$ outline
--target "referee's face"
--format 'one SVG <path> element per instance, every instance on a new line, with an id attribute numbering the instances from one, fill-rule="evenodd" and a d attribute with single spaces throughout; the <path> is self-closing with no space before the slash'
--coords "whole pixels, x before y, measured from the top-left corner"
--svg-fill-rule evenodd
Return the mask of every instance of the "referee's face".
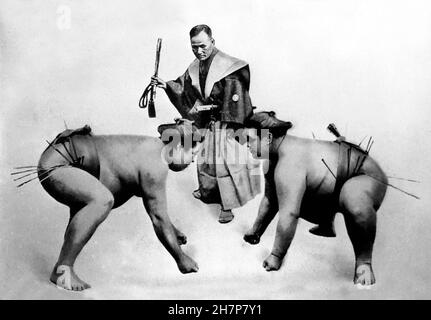
<path id="1" fill-rule="evenodd" d="M 200 33 L 190 39 L 191 40 L 191 44 L 192 50 L 194 54 L 198 60 L 203 61 L 209 58 L 214 48 L 214 41 L 215 40 L 210 37 L 203 31 L 200 32 Z"/>

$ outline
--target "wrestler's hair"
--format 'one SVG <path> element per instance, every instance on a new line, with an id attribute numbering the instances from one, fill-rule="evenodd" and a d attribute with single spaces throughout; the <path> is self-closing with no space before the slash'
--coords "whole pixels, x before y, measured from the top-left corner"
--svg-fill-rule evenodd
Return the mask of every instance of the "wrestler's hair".
<path id="1" fill-rule="evenodd" d="M 164 144 L 172 144 L 173 147 L 179 145 L 187 150 L 196 146 L 196 144 L 202 140 L 202 136 L 199 129 L 193 124 L 193 122 L 186 119 L 176 119 L 174 123 L 167 124 L 163 124 L 158 127 L 158 131 L 160 134 L 160 138 Z"/>
<path id="2" fill-rule="evenodd" d="M 285 135 L 287 131 L 294 125 L 289 121 L 284 121 L 277 118 L 274 111 L 264 111 L 255 113 L 245 121 L 245 127 L 257 129 L 259 137 L 263 129 L 267 129 L 275 137 L 279 137 Z"/>
<path id="3" fill-rule="evenodd" d="M 212 32 L 211 28 L 207 25 L 203 24 L 199 24 L 201 25 L 197 25 L 192 28 L 189 33 L 190 37 L 191 38 L 197 35 L 201 32 L 203 31 L 204 32 L 210 37 L 208 38 L 212 38 Z"/>

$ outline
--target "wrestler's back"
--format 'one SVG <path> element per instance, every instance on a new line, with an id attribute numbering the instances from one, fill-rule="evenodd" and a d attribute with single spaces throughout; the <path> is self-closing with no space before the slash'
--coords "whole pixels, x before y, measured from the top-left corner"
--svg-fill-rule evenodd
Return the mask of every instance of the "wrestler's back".
<path id="1" fill-rule="evenodd" d="M 339 163 L 340 149 L 340 145 L 334 141 L 329 141 L 288 136 L 282 144 L 280 152 L 279 164 L 283 157 L 295 158 L 293 161 L 289 161 L 290 165 L 297 164 L 305 168 L 304 173 L 306 184 L 306 190 L 302 201 L 300 217 L 308 221 L 314 223 L 320 223 L 332 215 L 336 209 L 334 205 L 334 192 L 336 182 L 336 178 L 339 165 L 347 166 L 347 163 Z M 385 174 L 376 161 L 371 157 L 358 150 L 352 148 L 349 164 L 350 173 L 346 180 L 355 176 L 362 175 L 371 175 L 385 182 L 387 181 Z M 361 159 L 365 154 L 365 158 L 361 165 Z M 355 165 L 358 169 L 354 172 Z M 289 181 L 288 176 L 285 181 Z"/>
<path id="2" fill-rule="evenodd" d="M 164 179 L 168 170 L 167 165 L 162 161 L 161 152 L 163 145 L 159 138 L 145 136 L 133 135 L 98 135 L 93 137 L 98 153 L 100 165 L 100 176 L 99 180 L 113 193 L 115 200 L 115 207 L 119 206 L 126 201 L 132 196 L 142 196 L 142 186 L 153 182 L 158 179 Z"/>
<path id="3" fill-rule="evenodd" d="M 102 183 L 114 196 L 115 202 L 114 207 L 118 207 L 133 196 L 142 196 L 142 184 L 150 184 L 159 179 L 164 179 L 168 170 L 167 165 L 162 161 L 161 154 L 163 144 L 158 138 L 145 136 L 133 135 L 76 135 L 63 144 L 58 143 L 46 149 L 42 154 L 39 163 L 39 168 L 52 168 L 56 166 L 68 165 L 76 167 L 90 173 Z M 74 160 L 81 159 L 79 163 L 72 164 Z M 43 183 L 49 183 L 48 179 Z"/>

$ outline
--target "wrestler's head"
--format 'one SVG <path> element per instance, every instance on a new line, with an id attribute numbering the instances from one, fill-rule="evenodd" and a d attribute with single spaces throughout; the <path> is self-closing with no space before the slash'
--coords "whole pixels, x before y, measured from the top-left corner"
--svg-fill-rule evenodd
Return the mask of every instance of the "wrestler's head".
<path id="1" fill-rule="evenodd" d="M 165 145 L 162 152 L 162 159 L 168 163 L 169 168 L 173 171 L 183 171 L 193 160 L 193 158 L 198 151 L 201 144 L 201 140 L 202 138 L 197 128 L 193 123 L 193 122 L 186 119 L 176 119 L 175 123 L 159 125 L 158 130 L 160 134 L 160 138 Z"/>
<path id="2" fill-rule="evenodd" d="M 261 112 L 258 112 L 252 115 L 245 123 L 245 127 L 244 134 L 247 139 L 247 145 L 254 158 L 260 158 L 260 159 L 269 157 L 270 153 L 275 152 L 274 142 L 285 135 L 287 131 L 292 127 L 292 123 L 288 121 L 283 121 L 275 117 L 275 112 L 271 111 L 265 111 Z"/>
<path id="3" fill-rule="evenodd" d="M 192 50 L 194 54 L 198 60 L 203 61 L 209 58 L 214 49 L 215 41 L 212 37 L 212 32 L 210 27 L 202 24 L 203 25 L 198 25 L 194 27 L 190 30 L 190 39 Z"/>

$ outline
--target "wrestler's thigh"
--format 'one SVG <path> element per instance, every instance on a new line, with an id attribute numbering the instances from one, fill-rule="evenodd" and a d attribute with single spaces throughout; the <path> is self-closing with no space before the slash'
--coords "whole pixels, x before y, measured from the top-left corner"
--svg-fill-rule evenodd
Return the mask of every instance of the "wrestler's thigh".
<path id="1" fill-rule="evenodd" d="M 377 210 L 380 206 L 383 200 L 386 190 L 386 185 L 370 177 L 365 175 L 353 177 L 346 181 L 341 190 L 339 199 L 339 203 L 341 208 L 350 209 L 358 209 L 362 207 L 365 209 L 370 208 Z"/>
<path id="2" fill-rule="evenodd" d="M 61 203 L 70 206 L 82 206 L 93 201 L 106 201 L 112 199 L 112 194 L 100 181 L 90 174 L 81 169 L 73 167 L 67 167 L 65 168 L 58 168 L 53 171 L 49 178 L 43 181 L 42 184 L 45 190 L 54 198 Z"/>

